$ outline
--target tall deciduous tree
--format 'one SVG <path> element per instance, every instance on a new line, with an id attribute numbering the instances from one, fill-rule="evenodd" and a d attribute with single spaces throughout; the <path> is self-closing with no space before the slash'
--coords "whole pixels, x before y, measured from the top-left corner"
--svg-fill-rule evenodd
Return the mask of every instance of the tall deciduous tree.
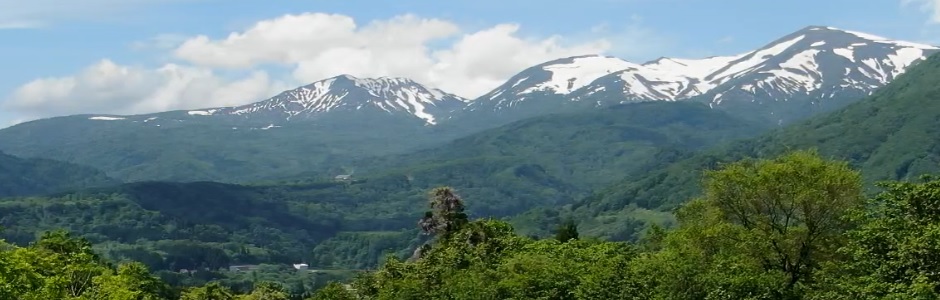
<path id="1" fill-rule="evenodd" d="M 567 242 L 570 240 L 579 238 L 579 235 L 577 227 L 577 223 L 572 219 L 567 219 L 556 228 L 555 237 L 558 240 L 562 242 Z"/>
<path id="2" fill-rule="evenodd" d="M 651 276 L 659 297 L 675 299 L 800 299 L 822 262 L 840 259 L 837 249 L 846 243 L 844 234 L 852 225 L 846 216 L 863 205 L 860 175 L 842 162 L 825 160 L 814 151 L 797 151 L 770 159 L 749 159 L 727 165 L 718 170 L 706 172 L 704 180 L 704 196 L 685 205 L 676 214 L 681 226 L 663 238 L 662 250 L 636 266 Z"/>
<path id="3" fill-rule="evenodd" d="M 849 233 L 851 243 L 841 250 L 850 257 L 847 261 L 829 265 L 827 277 L 818 294 L 820 299 L 940 299 L 940 230 L 940 179 L 925 176 L 922 183 L 894 182 L 878 184 L 885 190 L 872 200 L 868 209 L 859 211 L 854 217 L 863 225 Z"/>
<path id="4" fill-rule="evenodd" d="M 211 282 L 201 287 L 192 288 L 184 292 L 181 296 L 180 300 L 235 300 L 236 298 L 235 294 L 229 289 L 216 282 Z"/>
<path id="5" fill-rule="evenodd" d="M 468 223 L 468 219 L 462 199 L 454 193 L 452 189 L 448 187 L 441 187 L 433 190 L 429 202 L 431 210 L 425 213 L 425 216 L 420 220 L 419 224 L 422 230 L 427 234 L 436 234 L 443 238 L 447 238 L 450 235 L 460 230 L 464 225 Z"/>
<path id="6" fill-rule="evenodd" d="M 759 246 L 752 254 L 762 262 L 765 268 L 778 270 L 786 273 L 789 277 L 788 287 L 807 280 L 821 261 L 829 259 L 842 244 L 842 234 L 850 227 L 846 218 L 849 212 L 860 207 L 863 203 L 860 174 L 852 169 L 844 162 L 823 160 L 815 151 L 797 151 L 769 160 L 746 160 L 731 164 L 721 170 L 706 172 L 705 191 L 705 200 L 718 207 L 725 221 L 745 229 L 757 240 Z"/>

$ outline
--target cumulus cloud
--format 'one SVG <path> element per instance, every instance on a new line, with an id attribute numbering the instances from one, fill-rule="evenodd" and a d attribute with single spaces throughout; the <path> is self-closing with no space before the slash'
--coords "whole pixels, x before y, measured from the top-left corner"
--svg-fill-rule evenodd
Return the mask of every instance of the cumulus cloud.
<path id="1" fill-rule="evenodd" d="M 591 40 L 578 45 L 565 45 L 561 37 L 550 37 L 542 39 L 528 39 L 518 36 L 519 24 L 501 24 L 476 32 L 462 33 L 457 25 L 441 19 L 423 19 L 413 15 L 405 15 L 360 26 L 350 17 L 336 14 L 309 13 L 286 16 L 259 22 L 245 31 L 232 33 L 225 38 L 213 39 L 207 36 L 198 36 L 184 42 L 175 52 L 178 58 L 199 66 L 237 69 L 254 68 L 260 65 L 271 64 L 293 67 L 293 80 L 306 83 L 341 74 L 348 74 L 360 77 L 393 76 L 407 77 L 467 97 L 477 96 L 496 86 L 510 76 L 529 66 L 560 57 L 604 52 L 610 48 L 610 43 L 604 40 Z M 432 50 L 428 45 L 443 39 L 456 40 L 450 46 Z"/>
<path id="2" fill-rule="evenodd" d="M 21 1 L 17 0 L 0 0 L 0 24 L 29 24 L 29 27 L 20 26 L 15 28 L 32 28 L 62 20 L 91 19 L 119 15 L 135 10 L 161 5 L 183 2 L 199 1 L 201 0 L 84 0 L 80 1 L 42 0 Z"/>
<path id="3" fill-rule="evenodd" d="M 80 113 L 102 113 L 125 114 L 193 108 L 225 106 L 239 104 L 258 99 L 275 92 L 275 88 L 283 88 L 283 85 L 272 81 L 264 71 L 257 71 L 246 77 L 232 81 L 226 81 L 209 69 L 173 64 L 168 64 L 156 69 L 120 65 L 108 60 L 101 60 L 73 76 L 37 79 L 18 88 L 10 100 L 4 103 L 4 108 L 19 112 L 23 115 L 35 117 Z"/>
<path id="4" fill-rule="evenodd" d="M 940 0 L 901 0 L 902 5 L 917 5 L 924 11 L 930 13 L 930 18 L 927 20 L 931 23 L 940 23 Z"/>
<path id="5" fill-rule="evenodd" d="M 121 65 L 105 59 L 72 76 L 38 79 L 21 86 L 3 107 L 40 116 L 80 113 L 137 113 L 243 104 L 263 99 L 285 89 L 342 74 L 364 77 L 393 76 L 406 77 L 466 97 L 476 97 L 503 83 L 508 78 L 526 68 L 546 61 L 568 56 L 608 53 L 613 42 L 626 45 L 653 44 L 657 41 L 623 40 L 649 38 L 649 32 L 630 31 L 624 36 L 610 35 L 609 28 L 584 29 L 603 33 L 609 38 L 581 37 L 572 40 L 559 36 L 535 38 L 521 36 L 519 24 L 498 24 L 481 30 L 469 32 L 446 20 L 406 15 L 360 24 L 348 16 L 336 14 L 306 13 L 283 16 L 258 22 L 243 30 L 219 37 L 202 35 L 183 38 L 177 35 L 160 36 L 133 46 L 169 49 L 176 62 L 155 68 Z M 221 76 L 232 72 L 251 73 L 240 78 Z M 261 70 L 284 70 L 288 71 L 269 73 Z"/>
<path id="6" fill-rule="evenodd" d="M 4 21 L 0 21 L 0 30 L 21 29 L 30 29 L 42 27 L 43 25 L 42 23 L 34 21 L 25 21 L 8 20 Z"/>

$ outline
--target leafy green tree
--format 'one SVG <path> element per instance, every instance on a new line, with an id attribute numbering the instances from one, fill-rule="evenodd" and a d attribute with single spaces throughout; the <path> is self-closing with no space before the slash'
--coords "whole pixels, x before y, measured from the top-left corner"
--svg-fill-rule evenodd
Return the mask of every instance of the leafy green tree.
<path id="1" fill-rule="evenodd" d="M 579 235 L 577 227 L 577 223 L 572 219 L 567 219 L 556 228 L 555 236 L 556 240 L 562 242 L 566 242 L 573 239 L 578 239 Z"/>
<path id="2" fill-rule="evenodd" d="M 353 292 L 346 288 L 343 284 L 335 282 L 331 282 L 325 286 L 315 292 L 312 297 L 307 300 L 356 300 L 358 299 Z"/>
<path id="3" fill-rule="evenodd" d="M 43 299 L 44 296 L 49 300 L 52 293 L 46 290 L 46 280 L 50 278 L 39 273 L 39 270 L 49 264 L 40 264 L 38 263 L 50 261 L 30 249 L 20 248 L 5 242 L 0 242 L 2 249 L 0 253 L 0 299 Z"/>
<path id="4" fill-rule="evenodd" d="M 703 198 L 688 203 L 677 212 L 680 228 L 664 237 L 661 251 L 638 264 L 640 271 L 648 274 L 662 297 L 680 299 L 800 298 L 803 292 L 811 283 L 822 262 L 840 260 L 837 249 L 846 243 L 844 233 L 852 225 L 846 216 L 863 205 L 860 175 L 842 162 L 825 160 L 813 151 L 796 151 L 771 159 L 749 159 L 730 164 L 719 170 L 706 172 Z"/>
<path id="5" fill-rule="evenodd" d="M 39 257 L 34 257 L 36 265 L 43 266 L 44 272 L 50 272 L 54 275 L 45 283 L 47 288 L 60 298 L 70 299 L 79 297 L 94 286 L 94 278 L 111 270 L 92 249 L 90 242 L 83 238 L 77 238 L 63 230 L 43 232 L 38 240 L 29 247 Z"/>
<path id="6" fill-rule="evenodd" d="M 820 285 L 816 298 L 825 299 L 940 299 L 940 212 L 940 179 L 924 176 L 921 183 L 903 182 L 886 182 L 878 184 L 885 190 L 870 201 L 869 210 L 859 210 L 854 219 L 863 225 L 849 233 L 850 243 L 841 250 L 851 259 L 846 261 L 828 264 L 828 275 Z"/>
<path id="7" fill-rule="evenodd" d="M 238 298 L 240 300 L 288 300 L 290 297 L 288 293 L 282 285 L 271 282 L 261 282 L 256 284 L 251 293 Z"/>
<path id="8" fill-rule="evenodd" d="M 788 288 L 811 280 L 811 275 L 821 262 L 834 258 L 836 249 L 844 243 L 843 234 L 851 225 L 846 218 L 850 212 L 862 206 L 861 175 L 849 168 L 847 162 L 826 161 L 814 151 L 796 151 L 771 160 L 746 160 L 731 164 L 721 170 L 706 172 L 705 200 L 718 208 L 724 220 L 747 231 L 757 242 L 751 255 L 759 259 L 765 268 L 785 272 L 789 277 Z"/>
<path id="9" fill-rule="evenodd" d="M 235 294 L 229 289 L 216 282 L 211 282 L 203 286 L 189 289 L 183 292 L 180 299 L 183 300 L 233 300 L 237 299 Z"/>
<path id="10" fill-rule="evenodd" d="M 441 187 L 433 190 L 429 201 L 431 210 L 426 212 L 424 216 L 419 223 L 422 230 L 427 234 L 435 234 L 445 239 L 462 228 L 468 221 L 468 219 L 462 199 L 454 193 L 452 189 L 448 187 Z"/>
<path id="11" fill-rule="evenodd" d="M 82 299 L 109 300 L 146 300 L 169 299 L 173 297 L 169 286 L 158 278 L 154 277 L 143 264 L 134 262 L 119 266 L 116 272 L 109 272 L 93 279 L 95 286 L 82 295 Z"/>

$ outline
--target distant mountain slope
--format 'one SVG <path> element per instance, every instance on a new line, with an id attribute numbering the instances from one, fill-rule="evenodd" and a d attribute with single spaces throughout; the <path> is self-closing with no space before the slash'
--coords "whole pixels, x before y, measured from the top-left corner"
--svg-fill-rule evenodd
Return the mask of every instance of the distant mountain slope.
<path id="1" fill-rule="evenodd" d="M 461 194 L 476 200 L 470 210 L 474 215 L 500 217 L 511 216 L 535 207 L 565 205 L 588 194 L 592 190 L 612 183 L 629 173 L 657 170 L 661 163 L 686 157 L 694 151 L 725 141 L 752 136 L 764 131 L 761 127 L 732 117 L 723 112 L 710 109 L 704 104 L 688 102 L 648 102 L 624 104 L 603 109 L 545 116 L 521 121 L 461 138 L 441 146 L 404 155 L 395 155 L 355 162 L 353 178 L 365 180 L 347 191 L 351 194 L 368 192 L 378 198 L 386 210 L 401 213 L 412 209 L 410 205 L 423 198 L 428 188 L 445 185 L 455 187 Z M 349 196 L 341 194 L 335 194 L 338 200 Z M 332 179 L 319 176 L 319 180 Z"/>
<path id="2" fill-rule="evenodd" d="M 247 105 L 235 107 L 190 111 L 190 115 L 220 116 L 231 115 L 242 116 L 251 120 L 268 119 L 273 123 L 280 123 L 294 119 L 314 119 L 326 113 L 387 114 L 400 116 L 407 119 L 416 118 L 430 125 L 436 124 L 439 119 L 448 117 L 451 111 L 462 108 L 467 100 L 440 90 L 428 87 L 406 78 L 358 78 L 348 75 L 341 75 L 281 93 L 270 99 Z"/>
<path id="3" fill-rule="evenodd" d="M 66 190 L 90 187 L 97 187 L 118 184 L 118 181 L 108 177 L 102 172 L 93 168 L 45 159 L 24 159 L 5 154 L 0 151 L 0 197 L 20 196 L 61 192 Z"/>
<path id="4" fill-rule="evenodd" d="M 183 249 L 222 249 L 227 263 L 247 263 L 254 259 L 290 262 L 305 259 L 316 263 L 364 266 L 372 265 L 380 257 L 381 251 L 336 251 L 350 247 L 369 247 L 374 240 L 399 249 L 409 247 L 416 218 L 425 210 L 428 190 L 441 185 L 453 186 L 463 197 L 474 200 L 467 205 L 472 216 L 508 217 L 535 207 L 567 204 L 587 193 L 590 187 L 604 185 L 628 170 L 653 170 L 656 160 L 671 160 L 720 141 L 754 135 L 759 128 L 697 103 L 648 102 L 619 105 L 601 110 L 548 116 L 522 121 L 457 140 L 446 145 L 408 155 L 369 161 L 380 165 L 370 169 L 365 165 L 356 170 L 351 181 L 315 180 L 296 180 L 274 184 L 233 185 L 208 182 L 181 183 L 143 182 L 37 198 L 7 199 L 0 201 L 0 213 L 10 218 L 0 218 L 0 226 L 16 229 L 2 232 L 10 240 L 21 242 L 31 239 L 37 230 L 66 226 L 101 243 L 108 243 L 117 255 L 146 256 L 159 268 L 188 268 Z M 44 215 L 44 209 L 57 211 L 55 219 Z M 141 245 L 145 250 L 127 250 L 130 244 Z M 243 248 L 251 249 L 251 256 L 240 253 Z M 164 257 L 158 261 L 152 257 L 154 253 Z"/>
<path id="5" fill-rule="evenodd" d="M 348 159 L 403 152 L 442 142 L 456 136 L 431 125 L 451 110 L 462 106 L 464 99 L 403 79 L 389 78 L 367 79 L 339 76 L 282 93 L 272 98 L 245 106 L 127 116 L 107 115 L 80 115 L 37 120 L 0 130 L 0 150 L 16 155 L 48 158 L 96 166 L 116 177 L 128 181 L 164 180 L 177 181 L 198 181 L 205 180 L 235 182 L 253 181 L 272 177 L 324 169 L 336 162 Z"/>
<path id="6" fill-rule="evenodd" d="M 662 155 L 674 155 L 708 147 L 721 142 L 755 135 L 765 130 L 760 125 L 739 120 L 721 111 L 713 110 L 702 104 L 690 102 L 645 102 L 617 105 L 601 109 L 535 117 L 467 136 L 441 146 L 404 155 L 389 156 L 382 162 L 367 160 L 360 168 L 385 169 L 419 165 L 440 164 L 473 158 L 510 159 L 520 166 L 529 165 L 582 190 L 590 190 L 630 171 L 645 169 L 655 165 Z"/>
<path id="7" fill-rule="evenodd" d="M 583 217 L 592 217 L 596 221 L 589 221 L 590 226 L 601 226 L 598 220 L 640 208 L 659 210 L 672 208 L 696 195 L 702 170 L 716 167 L 720 163 L 733 161 L 747 157 L 769 157 L 793 149 L 817 148 L 824 156 L 848 160 L 853 166 L 861 169 L 864 177 L 869 183 L 880 180 L 904 180 L 913 179 L 922 174 L 940 174 L 940 100 L 940 87 L 936 84 L 940 79 L 940 55 L 933 55 L 866 99 L 851 105 L 841 110 L 762 135 L 756 138 L 734 143 L 681 160 L 667 167 L 648 173 L 636 173 L 573 206 L 575 213 Z"/>
<path id="8" fill-rule="evenodd" d="M 566 106 L 579 105 L 568 100 L 567 95 L 583 87 L 599 77 L 637 65 L 615 57 L 592 55 L 584 55 L 553 60 L 526 69 L 508 79 L 504 84 L 470 102 L 463 110 L 470 113 L 473 118 L 479 117 L 489 119 L 510 120 L 517 120 L 548 113 L 562 111 Z"/>

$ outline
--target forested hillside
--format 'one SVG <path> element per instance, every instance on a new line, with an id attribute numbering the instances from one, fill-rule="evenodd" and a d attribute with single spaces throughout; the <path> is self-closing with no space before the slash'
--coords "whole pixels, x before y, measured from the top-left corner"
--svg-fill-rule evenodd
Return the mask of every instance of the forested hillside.
<path id="1" fill-rule="evenodd" d="M 840 161 L 825 161 L 813 152 L 798 151 L 766 160 L 743 160 L 706 174 L 702 194 L 681 207 L 677 214 L 679 225 L 673 230 L 653 230 L 641 242 L 633 244 L 579 239 L 576 228 L 561 226 L 555 239 L 536 240 L 516 235 L 510 225 L 496 220 L 469 220 L 462 213 L 463 201 L 448 191 L 438 191 L 431 200 L 432 209 L 422 221 L 422 228 L 437 238 L 409 260 L 389 260 L 383 267 L 354 281 L 350 290 L 334 284 L 318 292 L 319 299 L 936 299 L 940 294 L 940 278 L 935 271 L 940 267 L 932 257 L 940 253 L 936 240 L 940 181 L 917 183 L 890 183 L 882 185 L 885 191 L 867 201 L 863 198 L 861 175 Z"/>
<path id="2" fill-rule="evenodd" d="M 327 170 L 346 161 L 370 156 L 403 153 L 432 145 L 437 145 L 453 138 L 453 134 L 415 125 L 413 121 L 389 120 L 389 116 L 378 116 L 365 121 L 353 121 L 340 116 L 319 118 L 313 121 L 271 124 L 269 120 L 254 120 L 233 116 L 225 118 L 208 120 L 179 111 L 149 115 L 114 117 L 83 115 L 62 117 L 33 121 L 0 130 L 0 151 L 23 157 L 40 157 L 94 166 L 125 182 L 148 181 L 215 181 L 231 183 L 251 182 L 305 172 Z"/>
<path id="3" fill-rule="evenodd" d="M 902 180 L 913 179 L 923 174 L 940 173 L 940 104 L 940 88 L 935 84 L 940 78 L 940 56 L 935 55 L 914 67 L 886 87 L 877 91 L 870 97 L 836 112 L 772 131 L 755 138 L 725 144 L 650 172 L 632 174 L 572 206 L 575 215 L 586 222 L 584 226 L 602 236 L 619 235 L 616 225 L 605 225 L 613 219 L 629 219 L 628 215 L 648 210 L 669 211 L 699 192 L 698 185 L 701 179 L 701 171 L 714 168 L 723 164 L 747 157 L 769 157 L 794 149 L 816 148 L 825 157 L 847 160 L 851 165 L 863 171 L 866 186 L 871 187 L 874 182 L 881 180 Z"/>
<path id="4" fill-rule="evenodd" d="M 104 173 L 93 168 L 45 159 L 24 159 L 5 154 L 0 151 L 0 197 L 31 195 L 58 192 L 89 187 L 98 187 L 116 184 L 120 182 L 109 177 Z"/>
<path id="5" fill-rule="evenodd" d="M 559 224 L 555 237 L 542 239 L 519 236 L 508 223 L 491 219 L 473 219 L 464 212 L 467 205 L 474 205 L 447 187 L 431 191 L 430 208 L 418 221 L 418 228 L 430 238 L 407 259 L 391 256 L 377 270 L 360 274 L 348 285 L 333 281 L 313 291 L 284 281 L 251 280 L 243 290 L 215 282 L 181 288 L 151 274 L 145 265 L 129 261 L 115 266 L 102 259 L 86 240 L 58 231 L 48 232 L 26 247 L 4 244 L 0 249 L 0 281 L 0 297 L 15 299 L 459 299 L 935 299 L 940 296 L 940 284 L 935 257 L 940 251 L 937 245 L 940 181 L 928 179 L 920 183 L 884 183 L 882 192 L 866 201 L 862 188 L 862 175 L 843 162 L 825 160 L 812 151 L 799 151 L 763 160 L 747 159 L 705 173 L 702 194 L 681 206 L 677 213 L 679 224 L 675 229 L 653 228 L 639 243 L 609 242 L 581 237 L 574 223 Z M 293 277 L 305 276 L 309 272 L 300 270 Z M 206 275 L 194 272 L 191 278 Z"/>
<path id="6" fill-rule="evenodd" d="M 140 260 L 153 270 L 170 270 L 226 267 L 231 264 L 278 263 L 286 264 L 310 261 L 316 255 L 312 251 L 315 246 L 341 232 L 393 230 L 397 244 L 392 245 L 403 249 L 414 236 L 408 237 L 398 232 L 411 226 L 416 209 L 399 211 L 371 202 L 374 196 L 344 192 L 356 188 L 340 183 L 298 186 L 245 186 L 207 182 L 187 183 L 146 182 L 40 197 L 9 198 L 0 200 L 0 225 L 4 228 L 2 235 L 10 242 L 25 244 L 33 240 L 36 232 L 64 228 L 87 238 L 96 245 L 107 248 L 108 257 Z M 363 266 L 373 263 L 388 249 L 383 249 L 369 257 L 360 257 Z M 353 263 L 344 253 L 329 257 L 339 263 Z"/>
<path id="7" fill-rule="evenodd" d="M 724 142 L 756 135 L 768 128 L 757 123 L 745 122 L 719 110 L 709 109 L 707 105 L 690 102 L 667 102 L 663 101 L 622 104 L 600 109 L 561 114 L 554 114 L 528 119 L 471 135 L 440 146 L 404 155 L 389 156 L 362 162 L 363 167 L 374 170 L 388 170 L 396 167 L 418 169 L 430 166 L 444 166 L 469 160 L 490 161 L 511 161 L 516 165 L 543 172 L 583 191 L 588 191 L 607 184 L 626 173 L 652 170 L 664 161 Z M 463 188 L 462 183 L 442 181 L 437 183 Z"/>

